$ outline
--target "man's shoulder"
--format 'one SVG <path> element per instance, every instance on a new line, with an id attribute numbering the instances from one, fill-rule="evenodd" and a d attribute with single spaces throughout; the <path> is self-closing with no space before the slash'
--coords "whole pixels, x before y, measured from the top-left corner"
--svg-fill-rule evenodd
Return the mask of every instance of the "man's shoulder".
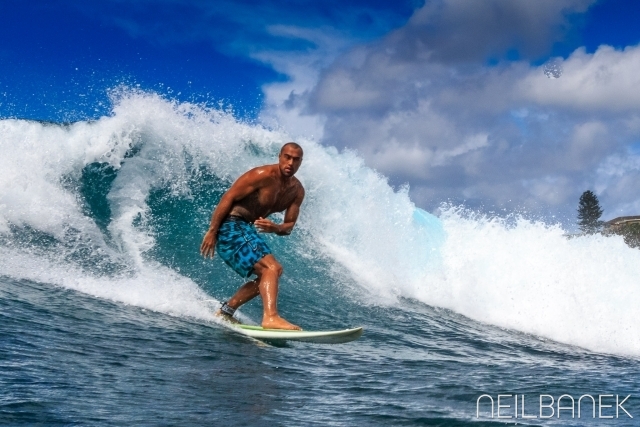
<path id="1" fill-rule="evenodd" d="M 292 177 L 294 184 L 297 187 L 303 191 L 304 191 L 304 188 L 302 184 L 298 178 L 294 176 L 295 177 Z"/>
<path id="2" fill-rule="evenodd" d="M 292 177 L 293 179 L 293 185 L 296 190 L 298 197 L 304 197 L 305 195 L 305 190 L 302 184 L 297 177 Z"/>
<path id="3" fill-rule="evenodd" d="M 277 165 L 263 165 L 251 169 L 244 174 L 249 176 L 255 179 L 260 180 L 272 178 L 276 175 L 276 169 L 274 169 L 274 166 L 277 167 Z"/>

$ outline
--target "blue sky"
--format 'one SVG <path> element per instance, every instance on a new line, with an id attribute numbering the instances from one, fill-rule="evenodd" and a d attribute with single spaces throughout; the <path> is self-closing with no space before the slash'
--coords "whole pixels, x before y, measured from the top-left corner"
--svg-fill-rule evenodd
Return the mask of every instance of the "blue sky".
<path id="1" fill-rule="evenodd" d="M 173 97 L 213 102 L 228 101 L 243 115 L 254 117 L 261 107 L 263 100 L 262 85 L 268 82 L 287 80 L 287 76 L 275 71 L 272 66 L 249 57 L 251 52 L 268 49 L 286 52 L 314 49 L 313 42 L 294 38 L 273 36 L 265 28 L 270 25 L 289 25 L 307 28 L 324 28 L 341 34 L 349 45 L 373 40 L 406 23 L 416 9 L 423 5 L 424 1 L 354 1 L 350 2 L 278 1 L 222 1 L 205 17 L 201 12 L 207 9 L 207 1 L 114 1 L 98 0 L 94 2 L 43 0 L 28 1 L 6 0 L 0 3 L 0 91 L 0 116 L 34 118 L 48 120 L 73 120 L 105 114 L 109 110 L 106 90 L 122 83 L 166 93 L 170 90 Z M 595 3 L 586 13 L 573 16 L 573 28 L 550 49 L 529 59 L 539 62 L 553 55 L 565 56 L 583 44 L 592 53 L 601 43 L 621 47 L 640 43 L 640 33 L 637 29 L 640 7 L 632 0 L 612 0 Z M 503 57 L 520 57 L 516 41 L 513 49 L 503 53 Z M 496 59 L 487 54 L 487 61 Z"/>
<path id="2" fill-rule="evenodd" d="M 250 57 L 251 52 L 268 49 L 286 52 L 313 49 L 313 43 L 302 39 L 269 35 L 268 25 L 299 25 L 314 28 L 332 28 L 357 42 L 377 37 L 406 21 L 413 11 L 413 3 L 364 1 L 354 2 L 346 8 L 336 2 L 220 1 L 97 1 L 93 2 L 41 0 L 27 2 L 8 0 L 0 3 L 0 104 L 0 116 L 62 121 L 96 117 L 109 112 L 107 90 L 121 84 L 153 90 L 179 99 L 205 101 L 217 105 L 220 100 L 233 106 L 242 117 L 255 117 L 263 103 L 262 85 L 268 82 L 287 80 L 287 76 L 276 71 L 269 65 Z"/>
<path id="3" fill-rule="evenodd" d="M 542 215 L 573 216 L 579 195 L 588 188 L 596 191 L 605 209 L 605 217 L 640 214 L 640 193 L 635 184 L 640 176 L 640 104 L 636 66 L 640 57 L 640 3 L 632 0 L 552 0 L 304 1 L 100 0 L 86 2 L 68 0 L 28 1 L 4 0 L 0 5 L 0 116 L 70 122 L 109 114 L 109 91 L 121 85 L 155 91 L 174 99 L 232 106 L 238 117 L 286 129 L 294 137 L 311 137 L 326 145 L 357 150 L 369 165 L 389 177 L 391 185 L 410 184 L 411 197 L 418 205 L 432 210 L 446 200 L 488 210 L 526 211 Z M 552 63 L 562 70 L 560 78 L 547 78 L 544 71 Z"/>

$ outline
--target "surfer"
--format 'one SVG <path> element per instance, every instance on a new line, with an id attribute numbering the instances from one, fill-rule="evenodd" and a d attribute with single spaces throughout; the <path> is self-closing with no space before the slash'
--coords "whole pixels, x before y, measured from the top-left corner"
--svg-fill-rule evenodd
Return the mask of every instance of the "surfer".
<path id="1" fill-rule="evenodd" d="M 263 314 L 262 327 L 273 329 L 302 329 L 279 316 L 277 309 L 278 282 L 283 270 L 264 240 L 256 231 L 263 233 L 273 233 L 284 236 L 290 234 L 296 222 L 305 193 L 300 181 L 294 175 L 302 163 L 303 149 L 296 142 L 288 142 L 281 147 L 277 164 L 260 166 L 250 170 L 238 178 L 224 194 L 212 215 L 210 226 L 204 237 L 200 251 L 205 258 L 213 257 L 215 249 L 225 263 L 245 279 L 254 274 L 258 277 L 240 287 L 233 297 L 222 305 L 219 314 L 233 321 L 233 315 L 238 308 L 260 294 L 263 302 Z M 283 224 L 277 224 L 266 218 L 269 214 L 285 211 Z"/>

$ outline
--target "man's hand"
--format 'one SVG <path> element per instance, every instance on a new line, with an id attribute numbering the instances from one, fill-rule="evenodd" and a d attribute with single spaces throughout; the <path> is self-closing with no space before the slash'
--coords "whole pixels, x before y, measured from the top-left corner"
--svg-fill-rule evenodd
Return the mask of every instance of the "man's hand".
<path id="1" fill-rule="evenodd" d="M 267 219 L 261 217 L 254 221 L 254 226 L 255 225 L 259 232 L 266 233 L 278 233 L 281 231 L 279 225 Z"/>
<path id="2" fill-rule="evenodd" d="M 208 230 L 203 239 L 200 250 L 201 254 L 205 258 L 210 257 L 208 258 L 213 258 L 215 249 L 216 241 L 216 233 L 210 229 Z"/>

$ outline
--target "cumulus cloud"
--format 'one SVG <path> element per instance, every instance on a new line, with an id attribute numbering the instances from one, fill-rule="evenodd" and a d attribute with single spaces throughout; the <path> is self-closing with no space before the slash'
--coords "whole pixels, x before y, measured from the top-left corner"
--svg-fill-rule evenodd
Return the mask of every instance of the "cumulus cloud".
<path id="1" fill-rule="evenodd" d="M 637 142 L 630 146 L 623 152 L 619 153 L 615 153 L 605 158 L 600 164 L 596 172 L 595 190 L 604 195 L 610 200 L 615 200 L 617 203 L 615 207 L 611 212 L 611 216 L 638 214 L 640 211 L 640 186 L 637 185 L 640 180 L 640 147 Z"/>
<path id="2" fill-rule="evenodd" d="M 290 92 L 287 100 L 300 116 L 321 118 L 323 143 L 357 150 L 370 165 L 391 178 L 392 184 L 410 183 L 413 200 L 431 210 L 444 200 L 493 207 L 522 208 L 539 213 L 561 213 L 573 219 L 578 196 L 586 189 L 597 189 L 606 210 L 618 213 L 629 206 L 631 179 L 637 171 L 630 166 L 619 176 L 604 173 L 603 165 L 629 156 L 627 148 L 640 138 L 640 93 L 636 89 L 640 84 L 640 45 L 618 50 L 604 45 L 591 54 L 580 48 L 565 58 L 552 58 L 564 73 L 558 78 L 549 78 L 543 65 L 537 65 L 554 43 L 569 30 L 569 15 L 584 12 L 593 0 L 536 1 L 496 0 L 469 2 L 458 0 L 434 0 L 415 12 L 407 24 L 377 41 L 356 46 L 327 65 L 311 87 Z M 510 59 L 512 49 L 518 50 L 521 60 Z M 293 111 L 282 102 L 279 111 Z"/>
<path id="3" fill-rule="evenodd" d="M 391 49 L 396 60 L 405 60 L 414 61 L 420 58 L 443 62 L 452 62 L 473 60 L 482 61 L 489 57 L 502 55 L 507 51 L 516 49 L 524 55 L 529 57 L 545 54 L 550 44 L 565 34 L 569 28 L 568 16 L 574 13 L 584 12 L 595 0 L 490 0 L 478 1 L 456 0 L 431 0 L 416 12 L 406 26 L 390 37 L 387 49 Z"/>
<path id="4" fill-rule="evenodd" d="M 577 50 L 562 64 L 564 71 L 562 78 L 557 80 L 547 78 L 539 73 L 531 73 L 525 78 L 520 81 L 517 89 L 524 98 L 529 99 L 536 104 L 585 111 L 595 111 L 605 113 L 623 113 L 637 108 L 640 104 L 640 91 L 632 89 L 640 86 L 640 46 L 627 47 L 623 50 L 617 50 L 608 46 L 602 46 L 593 54 L 587 54 L 583 48 Z"/>

